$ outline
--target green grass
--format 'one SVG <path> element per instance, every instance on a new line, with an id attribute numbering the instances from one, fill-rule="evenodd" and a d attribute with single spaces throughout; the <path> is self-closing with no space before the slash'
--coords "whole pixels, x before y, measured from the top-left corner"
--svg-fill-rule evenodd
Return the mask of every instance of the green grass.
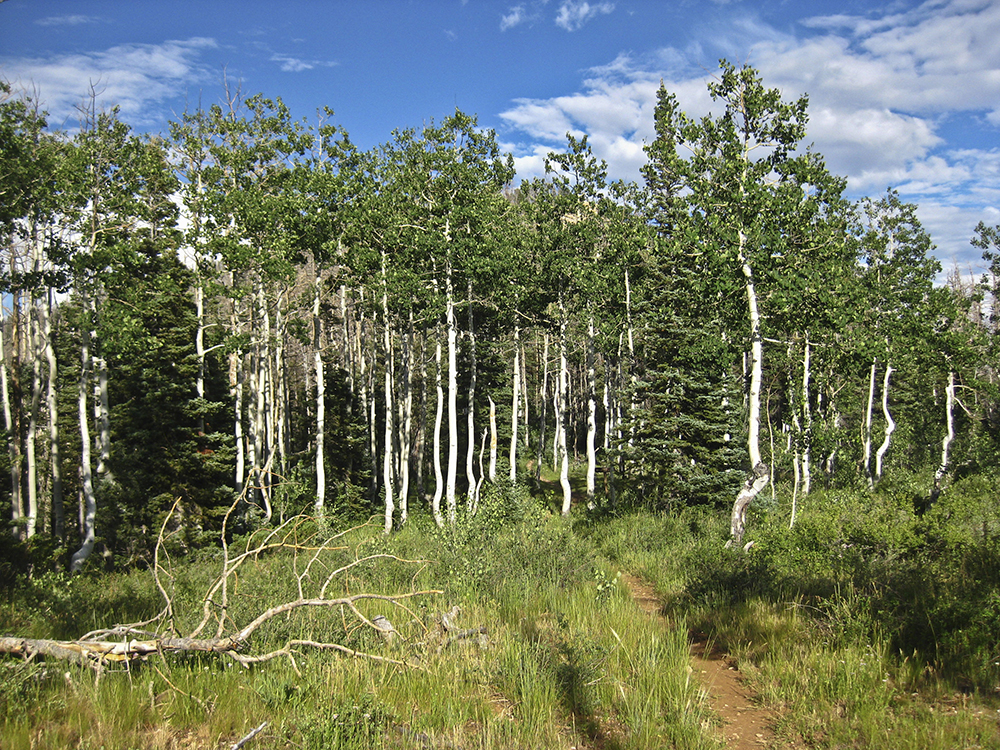
<path id="1" fill-rule="evenodd" d="M 94 672 L 57 663 L 0 662 L 0 748 L 225 748 L 266 720 L 268 726 L 247 747 L 334 748 L 462 747 L 493 748 L 719 748 L 719 742 L 688 664 L 688 631 L 700 630 L 735 658 L 751 687 L 779 718 L 775 730 L 786 747 L 997 748 L 997 589 L 997 487 L 981 480 L 957 485 L 923 516 L 914 511 L 910 485 L 899 479 L 878 493 L 820 492 L 803 501 L 796 529 L 788 530 L 781 502 L 756 508 L 749 532 L 756 544 L 747 554 L 725 549 L 727 509 L 691 508 L 670 515 L 644 512 L 586 515 L 582 508 L 565 520 L 518 488 L 490 490 L 477 517 L 441 531 L 418 513 L 405 528 L 386 538 L 375 526 L 353 530 L 301 580 L 307 592 L 331 570 L 363 555 L 396 555 L 350 568 L 331 592 L 395 593 L 436 588 L 444 592 L 409 601 L 407 611 L 382 601 L 367 604 L 366 615 L 387 614 L 404 637 L 390 644 L 335 610 L 307 610 L 273 622 L 253 646 L 275 648 L 291 637 L 327 640 L 410 663 L 410 668 L 309 651 L 246 669 L 221 656 L 156 657 L 126 673 Z M 153 616 L 161 605 L 147 571 L 71 577 L 49 573 L 21 583 L 0 600 L 0 633 L 69 639 L 95 627 Z M 274 603 L 295 598 L 308 554 L 277 551 L 247 561 L 232 588 L 230 616 L 239 625 Z M 202 553 L 175 566 L 169 582 L 183 632 L 200 619 L 200 595 L 218 572 L 219 553 Z M 616 575 L 627 570 L 651 582 L 663 603 L 666 620 L 642 616 Z M 460 628 L 484 627 L 487 636 L 445 646 L 438 618 L 458 604 Z"/>

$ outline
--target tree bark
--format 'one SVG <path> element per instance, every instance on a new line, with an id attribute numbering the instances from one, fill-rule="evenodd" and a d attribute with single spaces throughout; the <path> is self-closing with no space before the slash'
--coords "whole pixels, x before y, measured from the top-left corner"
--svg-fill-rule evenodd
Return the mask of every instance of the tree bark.
<path id="1" fill-rule="evenodd" d="M 596 450 L 597 416 L 595 348 L 595 327 L 593 314 L 590 314 L 588 320 L 587 359 L 587 399 L 588 403 L 586 447 L 587 455 L 587 484 L 586 488 L 588 504 L 592 505 L 595 497 L 596 481 Z"/>
<path id="2" fill-rule="evenodd" d="M 891 366 L 887 365 L 884 375 L 882 390 L 882 409 L 886 424 L 884 432 L 884 440 L 877 450 L 875 458 L 875 475 L 877 479 L 881 479 L 883 471 L 883 464 L 885 455 L 890 446 L 891 437 L 895 430 L 896 424 L 889 410 L 888 397 L 891 373 L 895 372 Z"/>
<path id="3" fill-rule="evenodd" d="M 949 371 L 948 384 L 945 389 L 946 399 L 945 411 L 947 430 L 945 437 L 942 441 L 941 460 L 934 477 L 934 484 L 931 499 L 933 503 L 938 498 L 942 490 L 942 482 L 947 472 L 950 461 L 950 447 L 955 437 L 954 422 L 955 387 L 955 376 L 954 371 Z"/>
<path id="4" fill-rule="evenodd" d="M 93 483 L 91 461 L 91 443 L 87 397 L 92 363 L 90 350 L 91 330 L 88 314 L 81 331 L 81 367 L 78 391 L 78 414 L 81 443 L 80 475 L 83 504 L 81 530 L 81 547 L 72 555 L 70 567 L 72 572 L 77 572 L 92 553 L 95 543 L 96 500 Z M 82 307 L 89 312 L 91 307 L 83 291 Z"/>
<path id="5" fill-rule="evenodd" d="M 509 480 L 511 484 L 516 483 L 517 473 L 517 446 L 520 412 L 521 388 L 520 365 L 520 327 L 515 325 L 513 336 L 512 401 L 511 434 L 509 453 Z"/>
<path id="6" fill-rule="evenodd" d="M 314 362 L 316 386 L 316 418 L 315 451 L 316 495 L 314 506 L 317 517 L 323 519 L 325 512 L 326 484 L 325 455 L 325 372 L 322 351 L 321 293 L 322 279 L 317 269 L 314 286 L 313 309 Z"/>
<path id="7" fill-rule="evenodd" d="M 862 444 L 863 442 L 863 470 L 868 482 L 870 488 L 874 486 L 874 482 L 871 470 L 872 422 L 875 388 L 877 360 L 874 358 L 870 370 L 869 385 L 867 403 L 863 427 Z"/>
<path id="8" fill-rule="evenodd" d="M 449 434 L 448 457 L 445 494 L 448 522 L 454 525 L 457 517 L 457 505 L 456 490 L 459 447 L 458 443 L 457 382 L 457 326 L 454 305 L 453 280 L 450 251 L 446 266 L 446 315 L 448 362 L 448 423 Z"/>
<path id="9" fill-rule="evenodd" d="M 560 480 L 563 496 L 561 513 L 564 517 L 570 514 L 572 495 L 568 474 L 569 468 L 567 422 L 567 409 L 569 397 L 569 373 L 567 351 L 567 333 L 568 315 L 563 294 L 561 292 L 559 298 L 560 322 L 560 369 L 557 408 L 557 429 L 559 452 Z"/>
<path id="10" fill-rule="evenodd" d="M 746 256 L 746 236 L 742 228 L 739 232 L 739 246 L 738 257 L 745 280 L 751 337 L 750 385 L 748 395 L 748 433 L 747 444 L 752 470 L 734 503 L 731 519 L 732 543 L 737 546 L 741 545 L 745 531 L 747 509 L 753 500 L 767 484 L 769 479 L 769 467 L 762 462 L 759 445 L 761 384 L 762 380 L 762 345 L 761 324 L 753 278 L 752 268 Z"/>
<path id="11" fill-rule="evenodd" d="M 474 325 L 474 319 L 472 291 L 472 284 L 470 279 L 467 286 L 468 320 L 468 329 L 470 364 L 470 375 L 467 399 L 467 436 L 468 443 L 466 453 L 466 474 L 468 486 L 468 502 L 470 506 L 475 505 L 475 495 L 477 484 L 474 468 L 475 444 L 475 402 L 477 379 L 476 340 Z"/>

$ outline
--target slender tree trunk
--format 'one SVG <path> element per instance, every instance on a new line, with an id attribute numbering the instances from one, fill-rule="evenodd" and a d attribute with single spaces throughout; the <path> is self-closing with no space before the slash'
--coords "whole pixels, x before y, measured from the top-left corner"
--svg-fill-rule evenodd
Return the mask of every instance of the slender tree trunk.
<path id="1" fill-rule="evenodd" d="M 802 438 L 802 423 L 795 403 L 794 384 L 792 376 L 792 361 L 793 345 L 790 341 L 788 348 L 789 381 L 788 386 L 789 409 L 792 420 L 792 429 L 788 430 L 788 450 L 792 453 L 793 467 L 793 482 L 792 505 L 790 520 L 790 529 L 794 526 L 797 509 L 797 501 L 801 478 L 800 454 Z M 772 497 L 774 492 L 774 486 L 772 482 Z"/>
<path id="2" fill-rule="evenodd" d="M 468 444 L 466 454 L 466 472 L 468 487 L 468 501 L 470 506 L 474 504 L 477 482 L 474 469 L 475 441 L 475 400 L 477 380 L 476 339 L 475 335 L 472 290 L 472 284 L 470 280 L 467 287 L 468 317 L 468 330 L 470 357 L 470 376 L 467 401 L 467 436 Z"/>
<path id="3" fill-rule="evenodd" d="M 110 430 L 109 384 L 108 377 L 107 360 L 103 356 L 94 358 L 93 362 L 97 372 L 96 392 L 97 400 L 95 407 L 97 418 L 99 452 L 97 469 L 98 487 L 102 486 L 106 483 L 113 482 L 114 478 L 110 468 L 111 437 Z"/>
<path id="4" fill-rule="evenodd" d="M 270 500 L 270 479 L 267 472 L 273 448 L 267 417 L 268 411 L 268 403 L 267 394 L 269 385 L 268 366 L 270 359 L 270 317 L 266 302 L 262 281 L 257 282 L 257 317 L 262 329 L 255 346 L 254 381 L 255 404 L 253 426 L 253 442 L 254 450 L 252 469 L 256 478 L 256 491 L 263 505 L 264 519 L 265 523 L 270 522 L 272 515 L 272 508 Z"/>
<path id="5" fill-rule="evenodd" d="M 522 340 L 519 344 L 520 358 L 520 378 L 523 407 L 522 423 L 523 427 L 523 444 L 526 451 L 530 449 L 530 394 L 528 385 L 526 357 L 525 348 Z"/>
<path id="6" fill-rule="evenodd" d="M 595 327 L 592 313 L 588 319 L 587 362 L 587 391 L 588 411 L 586 444 L 587 458 L 587 496 L 588 504 L 592 505 L 595 497 L 596 481 L 596 450 L 597 416 L 595 349 Z"/>
<path id="7" fill-rule="evenodd" d="M 479 460 L 479 473 L 475 488 L 473 495 L 473 500 L 470 511 L 473 516 L 477 513 L 483 484 L 486 476 L 483 463 L 484 455 L 489 428 L 483 430 L 480 443 Z"/>
<path id="8" fill-rule="evenodd" d="M 803 424 L 804 428 L 802 450 L 803 492 L 803 496 L 807 496 L 811 490 L 811 453 L 812 431 L 812 415 L 810 401 L 811 367 L 811 347 L 807 334 L 803 358 L 803 387 L 802 400 Z"/>
<path id="9" fill-rule="evenodd" d="M 398 496 L 400 515 L 400 523 L 405 525 L 408 515 L 408 502 L 410 475 L 412 418 L 413 410 L 412 363 L 413 315 L 411 310 L 409 317 L 408 330 L 403 338 L 402 366 L 399 378 L 403 390 L 401 406 L 401 416 L 399 470 L 400 487 Z"/>
<path id="10" fill-rule="evenodd" d="M 456 494 L 458 457 L 459 447 L 458 443 L 457 382 L 457 327 L 455 315 L 451 259 L 449 254 L 446 266 L 446 314 L 448 361 L 448 412 L 449 442 L 445 497 L 449 524 L 455 524 L 457 509 Z"/>
<path id="11" fill-rule="evenodd" d="M 28 317 L 29 327 L 28 339 L 31 350 L 32 372 L 31 396 L 28 414 L 28 423 L 25 444 L 26 450 L 27 488 L 27 518 L 26 535 L 29 539 L 36 534 L 39 514 L 38 491 L 38 478 L 36 454 L 39 411 L 42 385 L 40 333 L 36 311 L 37 303 L 33 299 Z"/>
<path id="12" fill-rule="evenodd" d="M 42 316 L 42 329 L 47 367 L 48 382 L 46 391 L 49 426 L 49 453 L 52 482 L 51 498 L 52 516 L 52 532 L 56 539 L 62 540 L 65 532 L 62 471 L 59 438 L 58 380 L 57 361 L 53 339 L 51 320 L 52 308 L 52 290 L 50 289 L 43 305 L 40 309 Z"/>
<path id="13" fill-rule="evenodd" d="M 418 375 L 420 386 L 420 397 L 415 449 L 417 495 L 423 503 L 426 499 L 426 444 L 427 426 L 428 392 L 426 354 L 427 337 L 425 331 L 419 335 L 420 348 L 418 357 L 419 367 Z"/>
<path id="14" fill-rule="evenodd" d="M 11 518 L 15 523 L 20 520 L 22 513 L 19 437 L 15 422 L 9 386 L 7 362 L 5 348 L 5 332 L 3 328 L 4 321 L 0 318 L 0 389 L 2 389 L 2 397 L 10 467 L 11 505 Z M 19 533 L 18 529 L 14 528 L 15 535 Z"/>
<path id="15" fill-rule="evenodd" d="M 561 514 L 568 517 L 571 507 L 571 487 L 568 476 L 569 470 L 567 423 L 567 408 L 569 397 L 569 373 L 567 351 L 567 334 L 568 314 L 566 309 L 564 295 L 560 293 L 559 300 L 560 322 L 560 369 L 557 406 L 557 431 L 559 448 L 560 468 L 560 482 L 563 493 Z"/>
<path id="16" fill-rule="evenodd" d="M 946 399 L 945 411 L 947 430 L 946 435 L 942 442 L 941 460 L 934 477 L 934 484 L 931 496 L 932 503 L 938 498 L 942 490 L 942 482 L 947 472 L 950 461 L 950 447 L 955 437 L 954 422 L 955 387 L 955 376 L 954 371 L 949 371 L 948 384 L 945 389 Z"/>
<path id="17" fill-rule="evenodd" d="M 441 500 L 444 493 L 444 476 L 441 463 L 441 436 L 444 406 L 444 392 L 442 382 L 442 351 L 440 330 L 435 337 L 435 356 L 436 368 L 435 375 L 436 397 L 436 405 L 433 432 L 433 461 L 435 477 L 435 488 L 432 500 L 432 511 L 434 519 L 438 527 L 443 527 L 445 523 L 441 510 Z"/>
<path id="18" fill-rule="evenodd" d="M 509 479 L 512 484 L 516 483 L 517 473 L 517 447 L 520 412 L 519 408 L 521 399 L 520 354 L 520 327 L 515 325 L 513 337 L 513 364 L 512 373 L 513 383 L 511 429 L 511 436 L 509 452 Z"/>
<path id="19" fill-rule="evenodd" d="M 321 519 L 325 513 L 326 483 L 325 454 L 325 371 L 322 353 L 322 333 L 321 302 L 322 279 L 317 269 L 314 287 L 313 306 L 312 311 L 313 315 L 314 361 L 316 388 L 316 408 L 315 457 L 316 489 L 315 512 Z"/>
<path id="20" fill-rule="evenodd" d="M 386 255 L 383 249 L 381 266 L 383 284 L 382 303 L 385 359 L 384 364 L 385 374 L 384 379 L 385 421 L 383 455 L 383 486 L 385 500 L 384 531 L 387 535 L 392 531 L 394 506 L 393 473 L 393 357 L 388 305 Z"/>
<path id="21" fill-rule="evenodd" d="M 206 356 L 204 340 L 206 325 L 205 321 L 204 288 L 204 283 L 200 273 L 196 276 L 194 292 L 197 322 L 196 326 L 195 345 L 198 368 L 196 379 L 196 395 L 199 400 L 204 400 L 206 392 L 205 385 L 206 363 Z M 204 414 L 200 414 L 198 420 L 198 428 L 200 433 L 204 433 L 205 427 Z"/>
<path id="22" fill-rule="evenodd" d="M 92 553 L 95 545 L 96 499 L 93 483 L 91 463 L 91 443 L 87 397 L 92 363 L 90 350 L 92 331 L 88 315 L 81 331 L 81 369 L 78 390 L 78 413 L 81 442 L 80 476 L 83 503 L 81 529 L 81 547 L 72 555 L 70 569 L 76 573 Z M 83 308 L 89 313 L 91 309 L 84 291 L 83 296 Z"/>
<path id="23" fill-rule="evenodd" d="M 876 376 L 877 359 L 873 359 L 870 371 L 868 396 L 863 429 L 862 441 L 863 445 L 863 470 L 868 482 L 870 489 L 874 484 L 871 468 L 872 422 Z"/>
<path id="24" fill-rule="evenodd" d="M 489 407 L 489 424 L 490 450 L 488 476 L 491 484 L 496 483 L 497 452 L 498 448 L 497 423 L 496 404 L 490 395 L 487 396 Z M 482 466 L 480 466 L 480 481 L 482 481 Z"/>
<path id="25" fill-rule="evenodd" d="M 746 236 L 741 228 L 739 235 L 739 249 L 738 258 L 745 278 L 751 336 L 751 374 L 748 398 L 748 435 L 747 444 L 752 470 L 734 503 L 731 519 L 732 544 L 741 545 L 745 530 L 747 509 L 753 500 L 767 484 L 769 477 L 769 468 L 761 459 L 759 444 L 760 416 L 760 405 L 763 357 L 761 324 L 753 278 L 752 268 L 746 257 Z"/>
<path id="26" fill-rule="evenodd" d="M 886 423 L 884 433 L 884 440 L 877 450 L 875 458 L 875 475 L 877 479 L 881 479 L 883 471 L 883 464 L 886 453 L 890 446 L 891 437 L 895 430 L 896 424 L 889 410 L 888 397 L 891 374 L 895 371 L 887 364 L 883 379 L 882 392 L 882 410 Z"/>
<path id="27" fill-rule="evenodd" d="M 539 418 L 539 437 L 537 449 L 535 472 L 536 481 L 540 480 L 543 456 L 545 448 L 546 414 L 549 374 L 548 365 L 549 343 L 549 334 L 545 331 L 542 358 L 543 373 L 539 390 L 540 399 Z"/>

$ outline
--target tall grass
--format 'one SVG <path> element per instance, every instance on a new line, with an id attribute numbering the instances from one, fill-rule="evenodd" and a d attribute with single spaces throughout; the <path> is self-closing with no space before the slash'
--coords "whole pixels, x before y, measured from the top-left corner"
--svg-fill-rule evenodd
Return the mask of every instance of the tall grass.
<path id="1" fill-rule="evenodd" d="M 351 533 L 341 562 L 375 552 L 426 562 L 409 564 L 384 559 L 353 568 L 341 584 L 345 590 L 388 593 L 438 587 L 446 593 L 411 603 L 411 612 L 385 610 L 402 637 L 391 644 L 326 609 L 286 618 L 261 635 L 265 645 L 282 643 L 290 636 L 328 640 L 411 663 L 407 668 L 315 652 L 247 669 L 226 660 L 204 656 L 153 658 L 129 672 L 98 675 L 74 666 L 3 663 L 0 679 L 0 744 L 4 749 L 226 747 L 266 720 L 267 727 L 248 747 L 355 748 L 408 747 L 547 748 L 600 745 L 607 748 L 714 748 L 717 743 L 701 731 L 705 716 L 697 686 L 689 683 L 684 631 L 668 632 L 640 615 L 607 566 L 567 520 L 555 516 L 520 490 L 506 489 L 485 496 L 479 515 L 442 531 L 420 517 L 389 538 L 370 528 Z M 149 616 L 160 606 L 147 573 L 29 581 L 10 593 L 0 612 L 2 629 L 43 637 L 77 637 L 94 626 Z M 296 596 L 296 557 L 274 552 L 248 563 L 234 586 L 230 616 L 239 623 L 274 603 Z M 191 626 L 199 614 L 198 597 L 219 563 L 205 556 L 175 569 L 171 583 L 181 631 Z M 485 630 L 450 644 L 439 617 L 457 604 L 457 628 Z M 71 613 L 85 613 L 75 624 Z"/>

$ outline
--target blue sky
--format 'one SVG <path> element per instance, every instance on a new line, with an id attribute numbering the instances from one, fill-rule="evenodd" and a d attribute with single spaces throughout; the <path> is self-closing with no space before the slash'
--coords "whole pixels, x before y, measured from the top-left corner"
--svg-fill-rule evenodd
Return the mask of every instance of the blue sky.
<path id="1" fill-rule="evenodd" d="M 704 85 L 721 57 L 757 66 L 767 85 L 780 87 L 787 98 L 810 94 L 810 140 L 834 172 L 848 177 L 851 196 L 880 195 L 891 185 L 920 207 L 919 216 L 939 247 L 937 254 L 947 271 L 957 263 L 964 273 L 980 269 L 979 252 L 967 244 L 977 222 L 1000 223 L 1000 4 L 997 0 L 946 0 L 878 2 L 815 0 L 313 0 L 0 0 L 0 78 L 37 92 L 55 127 L 74 128 L 74 109 L 94 83 L 102 92 L 102 103 L 121 106 L 124 119 L 139 130 L 159 132 L 187 106 L 219 102 L 224 72 L 248 94 L 282 97 L 296 117 L 312 117 L 318 107 L 329 106 L 357 144 L 367 148 L 390 139 L 392 129 L 415 127 L 459 109 L 478 115 L 481 126 L 495 129 L 502 147 L 514 153 L 521 177 L 538 174 L 544 154 L 563 145 L 566 131 L 588 135 L 595 152 L 609 163 L 611 176 L 639 180 L 643 143 L 652 139 L 655 92 L 662 79 L 692 116 L 712 107 Z"/>

